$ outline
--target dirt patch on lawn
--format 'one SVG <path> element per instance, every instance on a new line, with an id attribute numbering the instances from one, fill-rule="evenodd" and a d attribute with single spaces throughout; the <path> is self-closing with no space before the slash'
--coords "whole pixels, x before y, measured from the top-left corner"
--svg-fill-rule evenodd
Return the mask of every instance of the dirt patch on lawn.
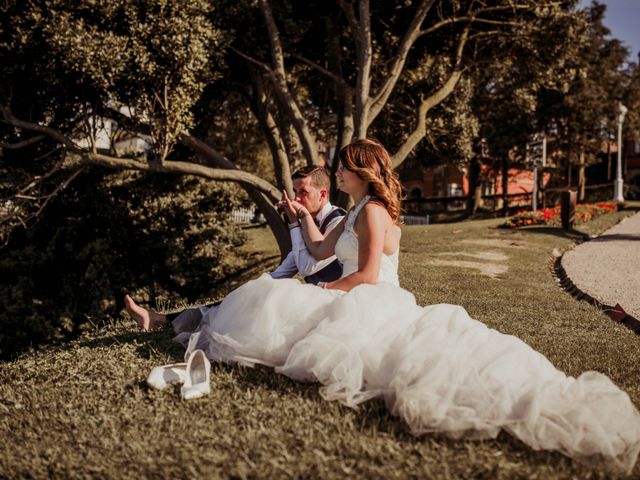
<path id="1" fill-rule="evenodd" d="M 503 261 L 507 260 L 508 256 L 501 252 L 491 251 L 471 252 L 467 252 L 464 251 L 460 252 L 447 252 L 436 254 L 442 256 L 453 255 L 470 257 L 482 260 L 487 260 L 492 262 Z"/>
<path id="2" fill-rule="evenodd" d="M 508 270 L 508 266 L 499 264 L 468 261 L 452 260 L 446 260 L 434 259 L 429 262 L 431 265 L 440 266 L 468 268 L 477 270 L 481 274 L 493 278 L 495 278 L 504 273 Z"/>
<path id="3" fill-rule="evenodd" d="M 494 238 L 495 239 L 471 239 L 461 240 L 460 243 L 468 244 L 479 245 L 490 247 L 507 248 L 520 248 L 526 246 L 526 242 Z"/>

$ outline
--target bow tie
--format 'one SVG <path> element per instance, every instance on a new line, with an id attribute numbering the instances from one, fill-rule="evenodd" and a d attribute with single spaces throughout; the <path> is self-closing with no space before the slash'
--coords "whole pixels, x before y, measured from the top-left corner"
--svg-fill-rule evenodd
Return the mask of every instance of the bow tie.
<path id="1" fill-rule="evenodd" d="M 313 217 L 313 220 L 316 226 L 319 228 L 320 224 L 319 219 L 318 221 L 317 217 Z"/>

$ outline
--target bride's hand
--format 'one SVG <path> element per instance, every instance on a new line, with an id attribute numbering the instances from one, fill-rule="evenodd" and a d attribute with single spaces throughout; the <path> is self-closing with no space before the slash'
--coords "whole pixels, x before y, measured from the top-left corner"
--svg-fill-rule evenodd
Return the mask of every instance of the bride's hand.
<path id="1" fill-rule="evenodd" d="M 289 199 L 286 190 L 283 190 L 283 195 L 280 201 L 277 205 L 286 215 L 289 221 L 289 223 L 293 223 L 297 221 L 297 215 L 298 209 L 303 206 L 296 201 Z"/>

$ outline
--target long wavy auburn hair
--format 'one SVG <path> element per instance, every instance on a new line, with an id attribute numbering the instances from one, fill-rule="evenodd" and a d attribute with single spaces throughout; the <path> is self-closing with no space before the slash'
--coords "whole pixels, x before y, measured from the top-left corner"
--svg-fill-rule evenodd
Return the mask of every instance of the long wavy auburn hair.
<path id="1" fill-rule="evenodd" d="M 355 173 L 363 181 L 369 182 L 369 194 L 386 208 L 386 209 L 395 223 L 401 213 L 402 188 L 398 176 L 393 169 L 390 155 L 383 145 L 374 139 L 359 139 L 346 146 L 340 151 L 339 158 L 344 168 Z"/>

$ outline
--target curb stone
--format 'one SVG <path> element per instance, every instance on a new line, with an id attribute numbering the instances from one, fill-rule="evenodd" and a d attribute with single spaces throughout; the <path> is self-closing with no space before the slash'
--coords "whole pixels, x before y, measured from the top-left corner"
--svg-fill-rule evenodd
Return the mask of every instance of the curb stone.
<path id="1" fill-rule="evenodd" d="M 554 253 L 549 260 L 549 267 L 554 278 L 561 288 L 571 295 L 574 298 L 579 301 L 584 301 L 600 309 L 615 322 L 623 325 L 633 331 L 635 334 L 640 335 L 640 321 L 629 314 L 618 304 L 612 306 L 601 302 L 577 287 L 569 277 L 566 272 L 562 264 L 563 253 Z M 573 248 L 584 242 L 597 237 L 589 237 L 575 243 Z"/>

